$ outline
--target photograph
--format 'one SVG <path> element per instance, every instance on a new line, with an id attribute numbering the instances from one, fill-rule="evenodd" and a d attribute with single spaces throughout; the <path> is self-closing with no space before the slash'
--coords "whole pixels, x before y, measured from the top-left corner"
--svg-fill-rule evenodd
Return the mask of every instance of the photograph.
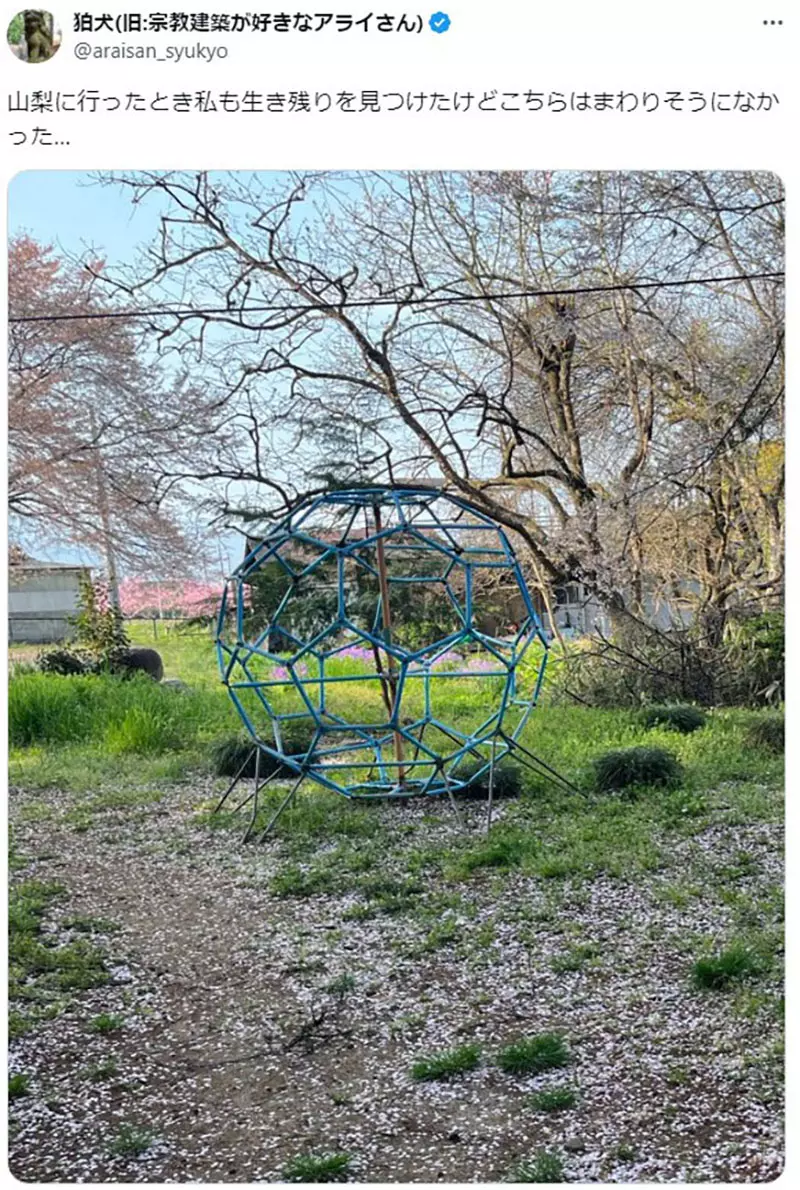
<path id="1" fill-rule="evenodd" d="M 62 37 L 61 30 L 52 13 L 44 10 L 24 10 L 17 13 L 11 20 L 7 29 L 7 43 L 12 53 L 21 61 L 32 64 L 36 64 L 48 61 L 55 55 L 60 47 Z"/>
<path id="2" fill-rule="evenodd" d="M 784 997 L 785 205 L 782 179 L 764 170 L 203 171 L 27 169 L 10 180 L 8 235 L 8 744 L 9 750 L 8 1161 L 16 1180 L 40 1183 L 753 1183 L 775 1181 L 784 1166 Z M 53 17 L 25 9 L 8 27 L 11 49 L 31 62 L 54 54 Z"/>

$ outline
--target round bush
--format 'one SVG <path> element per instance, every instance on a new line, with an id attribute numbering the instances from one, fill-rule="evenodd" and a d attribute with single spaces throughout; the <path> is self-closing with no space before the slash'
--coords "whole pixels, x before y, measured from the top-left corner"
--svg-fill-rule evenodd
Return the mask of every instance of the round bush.
<path id="1" fill-rule="evenodd" d="M 254 778 L 256 773 L 256 746 L 250 738 L 242 735 L 234 735 L 221 738 L 212 746 L 211 757 L 211 766 L 215 776 L 234 778 L 244 766 L 240 776 Z M 284 746 L 290 755 L 307 752 L 312 742 L 313 734 L 310 725 L 299 722 L 292 725 L 286 724 L 283 731 Z M 262 751 L 259 769 L 260 778 L 264 778 L 273 774 L 289 777 L 294 775 L 293 771 Z"/>
<path id="2" fill-rule="evenodd" d="M 458 764 L 452 775 L 455 780 L 470 782 L 456 792 L 457 797 L 488 799 L 489 789 L 489 768 L 477 775 L 486 765 L 486 761 L 475 757 L 467 756 Z M 523 774 L 519 766 L 506 757 L 502 759 L 495 765 L 493 787 L 493 799 L 499 800 L 519 796 L 523 791 Z"/>
<path id="3" fill-rule="evenodd" d="M 683 770 L 676 757 L 665 749 L 654 747 L 636 747 L 608 752 L 594 761 L 596 789 L 601 792 L 618 791 L 646 785 L 671 788 L 680 784 L 683 776 Z"/>
<path id="4" fill-rule="evenodd" d="M 217 776 L 231 778 L 237 775 L 242 767 L 247 762 L 246 766 L 243 770 L 241 775 L 245 777 L 254 777 L 256 757 L 254 744 L 251 740 L 238 736 L 229 736 L 218 740 L 212 745 L 211 754 L 211 765 L 213 773 Z"/>
<path id="5" fill-rule="evenodd" d="M 686 734 L 691 733 L 705 726 L 708 717 L 700 708 L 689 705 L 664 705 L 648 707 L 642 715 L 643 725 L 649 729 L 660 727 Z"/>
<path id="6" fill-rule="evenodd" d="M 783 753 L 785 746 L 785 728 L 783 716 L 774 714 L 759 719 L 749 725 L 746 734 L 746 743 L 755 748 L 762 748 L 779 753 Z"/>

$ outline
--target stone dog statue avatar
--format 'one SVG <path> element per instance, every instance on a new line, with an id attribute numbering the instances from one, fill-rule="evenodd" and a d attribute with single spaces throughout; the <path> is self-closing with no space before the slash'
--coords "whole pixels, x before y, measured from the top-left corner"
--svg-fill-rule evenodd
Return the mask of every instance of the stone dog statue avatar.
<path id="1" fill-rule="evenodd" d="M 39 63 L 50 59 L 55 52 L 52 29 L 52 19 L 49 14 L 41 10 L 24 10 L 24 31 L 27 48 L 27 61 L 33 63 Z"/>

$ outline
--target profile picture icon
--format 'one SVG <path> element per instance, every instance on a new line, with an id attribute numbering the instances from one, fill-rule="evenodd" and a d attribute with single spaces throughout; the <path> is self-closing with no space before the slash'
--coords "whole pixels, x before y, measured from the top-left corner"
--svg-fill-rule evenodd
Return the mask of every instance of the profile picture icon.
<path id="1" fill-rule="evenodd" d="M 61 30 L 52 13 L 44 10 L 29 9 L 18 12 L 10 21 L 7 32 L 7 42 L 15 56 L 22 61 L 34 64 L 48 61 L 55 55 L 61 44 Z"/>

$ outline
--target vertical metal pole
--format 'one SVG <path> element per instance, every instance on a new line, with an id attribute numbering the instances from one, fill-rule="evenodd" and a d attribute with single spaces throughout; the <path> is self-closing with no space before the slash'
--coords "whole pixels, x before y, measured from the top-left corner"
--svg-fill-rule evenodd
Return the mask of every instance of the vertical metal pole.
<path id="1" fill-rule="evenodd" d="M 494 784 L 495 764 L 496 735 L 492 739 L 492 746 L 489 775 L 488 805 L 487 810 L 486 832 L 488 836 L 490 830 L 492 821 Z"/>
<path id="2" fill-rule="evenodd" d="M 389 588 L 383 540 L 380 536 L 382 524 L 379 504 L 374 504 L 373 509 L 377 538 L 376 543 L 377 563 L 384 634 L 384 639 L 388 645 L 391 641 L 391 616 Z M 403 737 L 395 727 L 394 734 L 394 746 L 395 756 L 398 766 L 398 779 L 401 786 L 405 779 Z M 394 717 L 397 709 L 397 678 L 391 653 L 386 649 L 388 678 L 392 694 L 391 716 Z"/>

